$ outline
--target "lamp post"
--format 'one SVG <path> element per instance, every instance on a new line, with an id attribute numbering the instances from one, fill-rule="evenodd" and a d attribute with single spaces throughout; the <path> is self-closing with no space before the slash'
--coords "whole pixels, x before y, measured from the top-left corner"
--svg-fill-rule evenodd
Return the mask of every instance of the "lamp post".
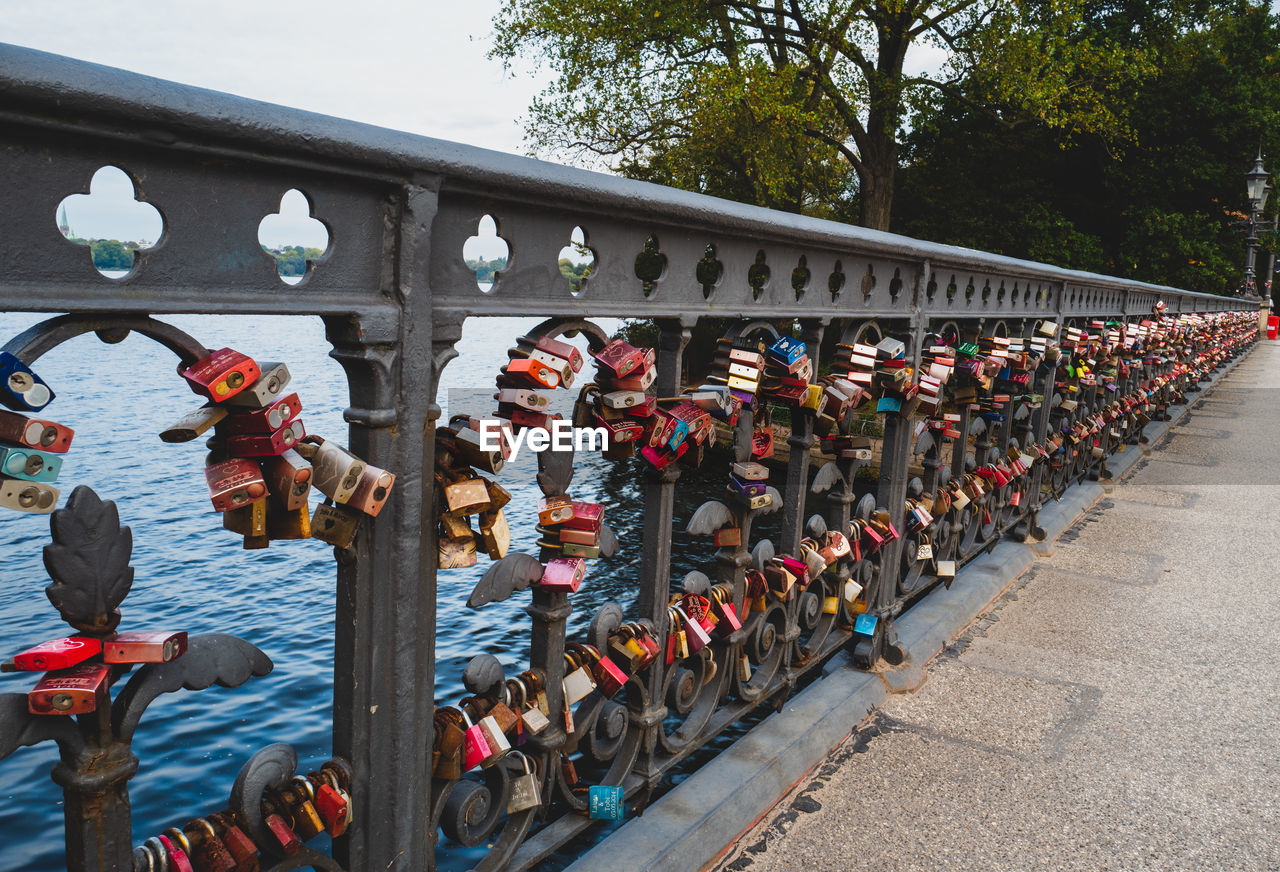
<path id="1" fill-rule="evenodd" d="M 1271 187 L 1268 183 L 1269 175 L 1263 166 L 1263 160 L 1259 149 L 1253 169 L 1245 174 L 1247 195 L 1250 206 L 1248 225 L 1247 248 L 1247 256 L 1245 270 L 1245 279 L 1242 293 L 1247 296 L 1256 293 L 1255 281 L 1256 277 L 1256 258 L 1259 245 L 1258 230 L 1258 219 L 1265 206 Z"/>

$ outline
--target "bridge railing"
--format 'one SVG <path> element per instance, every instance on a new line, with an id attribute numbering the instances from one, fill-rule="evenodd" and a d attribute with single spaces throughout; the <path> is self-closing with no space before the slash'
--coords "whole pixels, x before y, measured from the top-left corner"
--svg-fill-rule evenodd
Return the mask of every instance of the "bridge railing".
<path id="1" fill-rule="evenodd" d="M 356 456 L 399 477 L 377 519 L 362 520 L 350 547 L 336 547 L 332 780 L 351 794 L 354 822 L 334 843 L 333 861 L 309 854 L 279 861 L 352 869 L 430 869 L 456 845 L 491 845 L 475 868 L 522 868 L 535 863 L 592 824 L 592 804 L 644 801 L 689 757 L 759 707 L 776 703 L 843 647 L 866 665 L 898 656 L 892 619 L 961 564 L 1006 535 L 1034 536 L 1038 506 L 1084 476 L 1104 475 L 1107 453 L 1140 437 L 1142 423 L 1246 342 L 1247 329 L 1176 316 L 1248 311 L 1244 301 L 1069 270 L 782 213 L 231 97 L 15 47 L 0 46 L 0 240 L 0 307 L 69 316 L 7 345 L 26 365 L 61 340 L 93 330 L 106 340 L 137 330 L 168 345 L 187 366 L 204 348 L 155 319 L 181 313 L 318 315 L 350 385 L 349 447 Z M 607 653 L 623 621 L 638 621 L 663 650 L 612 699 L 594 690 L 565 719 L 566 629 L 574 595 L 533 584 L 527 690 L 541 689 L 550 724 L 536 733 L 514 724 L 522 753 L 453 778 L 439 760 L 456 752 L 437 736 L 435 629 L 451 619 L 436 608 L 442 482 L 435 472 L 456 461 L 436 393 L 467 319 L 501 315 L 544 318 L 532 337 L 582 335 L 596 352 L 611 339 L 594 322 L 605 318 L 652 318 L 656 327 L 653 396 L 673 399 L 686 389 L 691 339 L 712 320 L 741 343 L 793 334 L 824 376 L 838 345 L 901 339 L 908 364 L 924 371 L 930 346 L 1004 337 L 1028 349 L 1044 322 L 1093 334 L 1055 361 L 1033 354 L 1020 391 L 995 408 L 962 403 L 952 429 L 923 428 L 924 413 L 869 415 L 871 440 L 855 439 L 858 412 L 843 415 L 830 442 L 814 410 L 793 403 L 772 461 L 751 450 L 771 402 L 744 411 L 697 469 L 688 459 L 660 469 L 640 457 L 616 460 L 644 469 L 644 511 L 635 609 L 600 608 L 589 639 Z M 107 730 L 112 740 L 84 746 L 62 727 L 39 726 L 64 746 L 58 781 L 68 792 L 68 867 L 130 869 L 134 855 L 125 785 L 137 765 L 118 729 L 81 714 L 80 733 Z M 122 278 L 104 278 L 56 226 L 57 207 L 104 166 L 119 167 L 163 218 L 163 233 Z M 697 575 L 671 579 L 673 508 L 680 483 L 755 457 L 775 471 L 771 502 L 727 496 L 703 516 L 706 528 L 738 530 Z M 296 284 L 284 283 L 257 230 L 288 190 L 300 190 L 331 241 Z M 721 593 L 745 621 L 735 633 L 718 624 L 708 647 L 667 659 L 672 595 Z M 831 557 L 828 568 L 788 594 L 755 591 L 751 570 L 829 539 L 829 530 L 851 534 L 857 553 Z M 255 840 L 270 837 L 256 799 L 293 771 L 289 749 L 274 745 L 253 759 L 233 793 L 232 809 Z M 463 677 L 477 718 L 512 698 L 520 679 L 479 657 Z M 193 641 L 190 652 L 240 650 L 238 671 L 192 668 L 183 687 L 244 681 L 270 666 L 254 646 Z M 510 253 L 492 283 L 480 283 L 462 253 L 488 215 Z M 485 577 L 483 598 L 503 599 L 531 582 L 529 563 L 507 557 Z M 43 737 L 13 704 L 0 712 L 0 750 Z M 595 267 L 575 288 L 558 261 L 575 232 Z M 569 492 L 573 469 L 542 454 L 545 493 Z M 781 510 L 778 542 L 752 541 L 752 521 Z M 539 801 L 506 813 L 513 791 L 528 789 L 523 760 L 531 761 Z M 1113 365 L 1079 368 L 1078 361 L 1106 344 Z M 301 795 L 275 795 L 297 829 Z M 908 498 L 933 510 L 928 522 L 908 517 Z M 74 508 L 98 518 L 87 496 Z"/>

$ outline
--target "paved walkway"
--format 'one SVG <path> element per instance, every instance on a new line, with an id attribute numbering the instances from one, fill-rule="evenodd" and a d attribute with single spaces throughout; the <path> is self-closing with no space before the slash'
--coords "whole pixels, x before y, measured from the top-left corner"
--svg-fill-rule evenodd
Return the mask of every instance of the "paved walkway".
<path id="1" fill-rule="evenodd" d="M 715 869 L 757 872 L 956 870 L 1280 870 L 1280 440 L 1280 343 L 1264 341 L 1172 429 L 1160 449 L 1145 458 L 1018 580 L 1011 592 L 936 659 L 918 693 L 894 696 L 732 849 Z"/>

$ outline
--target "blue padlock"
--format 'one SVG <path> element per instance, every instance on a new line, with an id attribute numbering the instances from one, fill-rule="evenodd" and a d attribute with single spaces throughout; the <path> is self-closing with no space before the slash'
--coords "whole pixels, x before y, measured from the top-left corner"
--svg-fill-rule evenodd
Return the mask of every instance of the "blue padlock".
<path id="1" fill-rule="evenodd" d="M 53 454 L 23 447 L 0 446 L 0 474 L 13 478 L 39 482 L 52 482 L 57 480 L 62 462 L 62 457 Z"/>
<path id="2" fill-rule="evenodd" d="M 602 786 L 594 785 L 589 787 L 589 815 L 590 819 L 609 820 L 622 820 L 625 816 L 624 792 L 622 786 Z"/>
<path id="3" fill-rule="evenodd" d="M 861 613 L 856 617 L 854 629 L 856 633 L 868 636 L 873 636 L 879 618 L 865 613 Z"/>
<path id="4" fill-rule="evenodd" d="M 44 381 L 12 353 L 0 351 L 0 403 L 18 411 L 40 411 L 52 401 L 54 394 Z"/>
<path id="5" fill-rule="evenodd" d="M 806 353 L 805 344 L 790 337 L 783 336 L 770 346 L 768 350 L 771 357 L 784 365 L 789 366 L 799 360 Z"/>

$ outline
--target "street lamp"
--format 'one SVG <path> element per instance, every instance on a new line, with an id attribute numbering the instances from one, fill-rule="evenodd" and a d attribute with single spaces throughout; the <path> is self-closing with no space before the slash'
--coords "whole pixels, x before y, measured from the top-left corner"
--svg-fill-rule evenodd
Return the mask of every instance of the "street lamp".
<path id="1" fill-rule="evenodd" d="M 1260 149 L 1252 170 L 1246 173 L 1246 191 L 1250 206 L 1250 212 L 1248 221 L 1247 254 L 1243 295 L 1255 294 L 1256 258 L 1259 242 L 1257 234 L 1259 214 L 1263 211 L 1271 188 L 1268 182 L 1269 174 L 1264 168 Z"/>

